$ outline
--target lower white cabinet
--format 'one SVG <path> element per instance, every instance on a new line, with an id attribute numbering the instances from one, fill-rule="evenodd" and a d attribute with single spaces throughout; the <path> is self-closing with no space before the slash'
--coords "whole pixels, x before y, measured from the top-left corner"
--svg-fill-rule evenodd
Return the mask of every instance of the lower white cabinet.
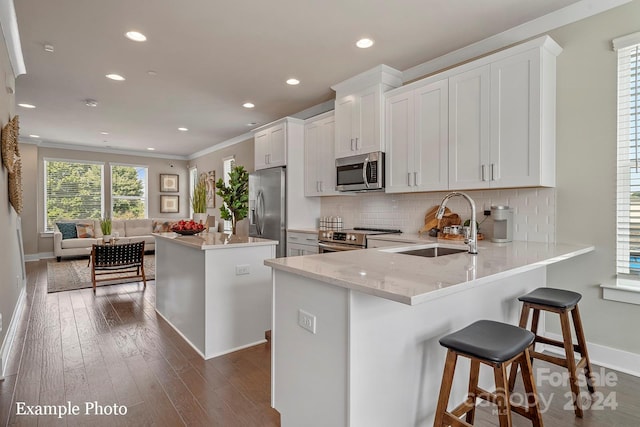
<path id="1" fill-rule="evenodd" d="M 287 256 L 297 256 L 317 254 L 319 253 L 318 246 L 317 232 L 311 232 L 289 231 L 287 239 Z"/>
<path id="2" fill-rule="evenodd" d="M 305 160 L 305 180 L 304 193 L 306 197 L 317 196 L 327 196 L 339 194 L 336 190 L 335 158 L 334 154 L 335 146 L 334 142 L 335 136 L 335 123 L 334 112 L 331 111 L 312 118 L 306 121 L 305 126 L 304 154 Z"/>

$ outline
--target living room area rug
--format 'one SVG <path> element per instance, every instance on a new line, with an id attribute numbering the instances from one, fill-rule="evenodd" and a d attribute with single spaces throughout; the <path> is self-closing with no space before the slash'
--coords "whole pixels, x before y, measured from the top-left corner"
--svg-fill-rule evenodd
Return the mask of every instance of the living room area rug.
<path id="1" fill-rule="evenodd" d="M 48 293 L 79 289 L 92 287 L 91 274 L 91 266 L 87 257 L 81 258 L 69 259 L 58 262 L 54 260 L 47 263 L 48 289 Z M 144 259 L 144 268 L 147 281 L 155 279 L 155 258 L 154 254 L 145 254 Z M 138 279 L 129 277 L 118 277 L 117 273 L 110 275 L 114 280 L 98 282 L 96 286 L 101 286 L 125 283 L 142 282 Z"/>

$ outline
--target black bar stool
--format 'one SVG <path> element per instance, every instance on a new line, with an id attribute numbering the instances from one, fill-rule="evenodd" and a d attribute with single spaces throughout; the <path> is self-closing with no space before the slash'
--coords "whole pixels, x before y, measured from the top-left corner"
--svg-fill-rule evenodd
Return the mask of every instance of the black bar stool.
<path id="1" fill-rule="evenodd" d="M 434 427 L 451 426 L 473 426 L 477 397 L 498 405 L 500 427 L 512 426 L 511 410 L 531 420 L 534 427 L 542 426 L 537 393 L 532 374 L 529 348 L 533 343 L 535 336 L 532 332 L 508 324 L 486 320 L 481 320 L 440 339 L 440 344 L 448 349 L 434 422 Z M 458 356 L 468 357 L 471 361 L 471 366 L 467 399 L 452 411 L 446 411 Z M 510 404 L 510 393 L 506 368 L 513 362 L 520 363 L 527 400 L 527 407 Z M 493 368 L 496 388 L 496 392 L 492 393 L 479 387 L 478 383 L 480 362 Z M 465 415 L 465 421 L 459 418 Z"/>
<path id="2" fill-rule="evenodd" d="M 543 360 L 568 369 L 573 402 L 576 416 L 583 417 L 583 411 L 579 398 L 580 394 L 578 376 L 578 370 L 584 368 L 587 381 L 587 386 L 590 393 L 595 393 L 592 369 L 587 350 L 586 342 L 578 307 L 578 303 L 582 296 L 578 293 L 566 290 L 544 287 L 535 290 L 518 298 L 523 304 L 519 326 L 527 329 L 529 314 L 533 309 L 533 316 L 530 330 L 535 334 L 535 339 L 530 352 L 532 358 Z M 537 334 L 540 310 L 557 313 L 560 317 L 563 341 L 557 341 Z M 535 351 L 535 342 L 554 346 L 565 349 L 565 358 L 545 354 Z M 573 345 L 569 316 L 571 314 L 578 345 Z M 510 389 L 512 390 L 514 385 L 517 365 L 514 365 L 509 378 Z M 576 363 L 574 351 L 582 355 L 580 360 Z"/>

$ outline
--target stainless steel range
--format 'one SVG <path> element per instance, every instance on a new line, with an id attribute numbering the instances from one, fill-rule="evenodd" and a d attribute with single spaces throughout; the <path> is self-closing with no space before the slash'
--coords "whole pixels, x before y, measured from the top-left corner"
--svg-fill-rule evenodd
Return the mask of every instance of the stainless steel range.
<path id="1" fill-rule="evenodd" d="M 402 231 L 395 229 L 382 229 L 372 228 L 356 227 L 351 230 L 329 231 L 318 231 L 318 239 L 319 253 L 324 253 L 363 249 L 367 248 L 367 236 L 385 234 L 400 234 Z"/>

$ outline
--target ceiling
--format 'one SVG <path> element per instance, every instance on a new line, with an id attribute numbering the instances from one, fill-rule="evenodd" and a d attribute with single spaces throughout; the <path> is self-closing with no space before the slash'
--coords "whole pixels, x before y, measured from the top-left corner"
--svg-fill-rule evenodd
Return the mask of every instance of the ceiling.
<path id="1" fill-rule="evenodd" d="M 166 0 L 56 0 L 15 0 L 15 8 L 27 73 L 16 79 L 16 103 L 32 103 L 37 109 L 18 108 L 22 139 L 151 153 L 186 157 L 243 134 L 256 127 L 332 99 L 336 95 L 329 87 L 382 63 L 402 71 L 484 39 L 576 2 L 576 0 L 333 0 L 311 1 L 289 0 L 256 1 Z M 123 36 L 132 29 L 146 34 L 147 42 L 133 42 Z M 376 41 L 370 49 L 358 49 L 354 43 L 364 36 Z M 104 77 L 110 73 L 122 74 L 127 80 L 118 83 Z M 293 87 L 284 82 L 292 76 L 302 81 Z M 97 107 L 85 106 L 86 98 L 98 101 Z M 45 43 L 54 46 L 54 53 L 44 51 Z M 256 105 L 253 109 L 242 108 L 248 100 Z"/>

